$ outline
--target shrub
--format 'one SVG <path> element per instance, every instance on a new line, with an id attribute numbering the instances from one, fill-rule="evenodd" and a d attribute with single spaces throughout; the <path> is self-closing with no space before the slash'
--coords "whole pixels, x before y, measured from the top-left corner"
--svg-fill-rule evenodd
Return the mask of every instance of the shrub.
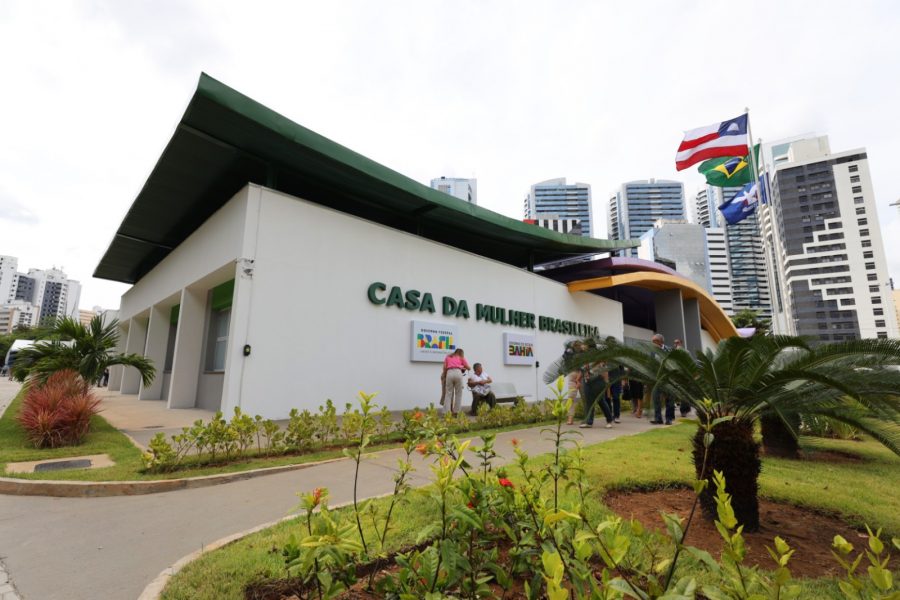
<path id="1" fill-rule="evenodd" d="M 51 448 L 79 444 L 90 429 L 90 418 L 98 412 L 99 401 L 90 390 L 88 384 L 74 370 L 62 370 L 51 375 L 46 382 L 34 385 L 28 389 L 17 421 L 25 430 L 30 442 L 39 448 Z"/>

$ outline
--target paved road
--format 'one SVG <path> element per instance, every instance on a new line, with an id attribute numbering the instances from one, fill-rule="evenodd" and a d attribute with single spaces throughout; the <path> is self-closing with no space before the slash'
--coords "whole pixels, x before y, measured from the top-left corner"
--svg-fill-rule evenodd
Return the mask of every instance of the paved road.
<path id="1" fill-rule="evenodd" d="M 352 499 L 352 462 L 344 460 L 302 470 L 213 487 L 134 497 L 82 499 L 0 496 L 0 556 L 22 597 L 27 600 L 134 599 L 158 573 L 181 557 L 223 537 L 284 516 L 298 503 L 295 493 L 321 486 L 328 487 L 333 504 Z M 368 497 L 391 492 L 393 468 L 401 452 L 386 451 L 365 461 L 361 471 L 361 488 Z M 497 450 L 508 458 L 513 457 L 509 440 L 515 436 L 532 456 L 550 450 L 553 444 L 541 438 L 538 429 L 498 434 Z M 626 417 L 623 423 L 610 430 L 599 428 L 584 431 L 584 443 L 594 443 L 647 430 L 647 421 Z M 412 485 L 426 484 L 430 470 L 420 462 Z"/>

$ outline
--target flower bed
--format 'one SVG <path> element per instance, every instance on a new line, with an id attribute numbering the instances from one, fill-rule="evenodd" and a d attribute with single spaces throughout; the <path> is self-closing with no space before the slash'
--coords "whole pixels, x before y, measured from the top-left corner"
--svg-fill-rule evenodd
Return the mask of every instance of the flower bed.
<path id="1" fill-rule="evenodd" d="M 229 464 L 250 458 L 289 455 L 301 455 L 319 451 L 351 446 L 360 437 L 364 416 L 359 408 L 346 403 L 344 413 L 339 416 L 332 401 L 328 400 L 317 412 L 291 410 L 286 428 L 282 429 L 272 420 L 249 416 L 237 408 L 229 421 L 219 412 L 210 422 L 197 421 L 190 427 L 183 428 L 182 432 L 168 437 L 161 432 L 150 441 L 144 457 L 145 470 L 149 473 L 170 473 L 189 468 Z M 461 433 L 545 422 L 550 418 L 549 404 L 545 402 L 529 404 L 521 399 L 511 406 L 499 405 L 494 408 L 482 406 L 474 419 L 462 414 L 440 414 L 434 406 L 424 410 L 404 411 L 398 420 L 384 407 L 365 416 L 370 426 L 365 433 L 373 444 L 399 443 L 409 438 L 409 432 L 420 427 L 445 430 L 451 433 Z"/>
<path id="2" fill-rule="evenodd" d="M 517 447 L 515 467 L 494 469 L 494 436 L 485 435 L 481 446 L 469 448 L 470 442 L 458 442 L 444 429 L 413 424 L 405 435 L 406 460 L 401 460 L 395 479 L 394 493 L 386 504 L 359 503 L 354 490 L 353 511 L 342 516 L 327 509 L 327 491 L 319 488 L 301 497 L 302 526 L 281 550 L 289 578 L 255 582 L 246 589 L 246 598 L 484 598 L 657 598 L 797 598 L 802 588 L 791 580 L 789 563 L 794 550 L 777 535 L 768 551 L 776 565 L 772 574 L 744 564 L 747 548 L 721 474 L 715 473 L 716 528 L 724 547 L 719 561 L 706 551 L 683 544 L 695 517 L 699 516 L 697 499 L 708 482 L 702 475 L 694 485 L 694 499 L 687 519 L 664 513 L 665 537 L 647 531 L 639 521 L 626 521 L 619 517 L 595 518 L 586 508 L 590 486 L 585 477 L 585 458 L 571 431 L 562 427 L 568 408 L 560 382 L 551 412 L 555 422 L 544 431 L 554 442 L 554 455 L 548 466 L 535 466 L 526 453 Z M 846 575 L 839 585 L 851 597 L 887 597 L 894 589 L 887 550 L 878 533 L 869 531 L 865 555 L 840 536 L 833 537 L 834 556 Z M 393 511 L 406 495 L 411 453 L 416 452 L 433 456 L 434 482 L 427 495 L 433 520 L 419 531 L 415 547 L 388 557 Z M 362 424 L 356 449 L 346 453 L 358 461 L 368 441 L 366 432 L 371 425 L 371 397 L 362 398 Z M 702 582 L 678 566 L 690 561 L 694 570 L 703 572 Z M 707 451 L 715 441 L 708 424 L 705 438 Z M 470 449 L 479 460 L 471 465 L 463 456 Z M 867 576 L 860 567 L 865 556 Z"/>

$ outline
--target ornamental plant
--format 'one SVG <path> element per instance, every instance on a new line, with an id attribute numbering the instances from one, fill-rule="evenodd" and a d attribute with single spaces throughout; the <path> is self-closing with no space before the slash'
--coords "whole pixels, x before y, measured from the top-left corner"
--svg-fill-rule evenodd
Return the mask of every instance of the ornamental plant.
<path id="1" fill-rule="evenodd" d="M 584 476 L 584 457 L 576 440 L 566 437 L 558 424 L 544 431 L 556 448 L 546 463 L 536 464 L 513 439 L 514 465 L 496 468 L 496 437 L 486 434 L 479 445 L 459 441 L 449 434 L 444 421 L 421 410 L 403 419 L 405 459 L 400 460 L 394 492 L 384 518 L 372 503 L 340 514 L 328 512 L 320 500 L 328 494 L 319 489 L 302 497 L 301 542 L 293 541 L 283 550 L 289 572 L 306 583 L 294 592 L 298 598 L 330 598 L 362 585 L 371 594 L 388 598 L 504 598 L 518 588 L 528 599 L 711 599 L 782 600 L 798 597 L 800 588 L 791 580 L 789 564 L 794 552 L 784 540 L 776 536 L 768 550 L 777 568 L 770 573 L 745 565 L 746 544 L 723 473 L 716 471 L 705 477 L 709 457 L 717 442 L 716 427 L 730 418 L 699 425 L 704 452 L 701 472 L 694 484 L 695 500 L 687 519 L 664 514 L 665 534 L 648 533 L 638 522 L 612 517 L 597 520 L 585 506 L 591 488 Z M 434 484 L 421 492 L 431 506 L 432 522 L 421 529 L 414 546 L 394 555 L 392 568 L 385 569 L 388 525 L 395 504 L 407 494 L 406 480 L 414 451 L 431 458 Z M 847 572 L 840 589 L 852 600 L 897 598 L 888 560 L 879 532 L 870 533 L 868 550 L 853 557 L 854 548 L 842 538 L 835 538 L 834 555 Z M 701 495 L 711 482 L 715 489 L 716 525 L 725 546 L 720 560 L 687 544 Z M 565 421 L 567 406 L 562 384 L 554 385 L 550 411 L 558 421 Z M 366 549 L 358 519 L 372 517 L 380 554 Z M 695 574 L 678 573 L 686 553 L 695 559 Z M 361 415 L 372 414 L 371 395 L 360 394 Z M 357 567 L 365 565 L 369 572 L 364 580 L 356 577 Z M 859 566 L 865 554 L 870 564 L 864 575 Z"/>
<path id="2" fill-rule="evenodd" d="M 37 448 L 51 448 L 80 444 L 89 431 L 91 417 L 97 413 L 100 401 L 90 390 L 88 383 L 74 370 L 66 369 L 52 374 L 44 381 L 28 387 L 21 409 L 17 417 L 18 422 L 23 428 L 30 442 Z"/>

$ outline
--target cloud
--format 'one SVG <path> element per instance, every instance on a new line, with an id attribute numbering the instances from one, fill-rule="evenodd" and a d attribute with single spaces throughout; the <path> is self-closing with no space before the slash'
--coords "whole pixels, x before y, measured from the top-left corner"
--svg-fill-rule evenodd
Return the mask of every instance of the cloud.
<path id="1" fill-rule="evenodd" d="M 25 225 L 36 225 L 39 221 L 36 215 L 5 191 L 0 188 L 0 220 L 4 220 Z"/>

